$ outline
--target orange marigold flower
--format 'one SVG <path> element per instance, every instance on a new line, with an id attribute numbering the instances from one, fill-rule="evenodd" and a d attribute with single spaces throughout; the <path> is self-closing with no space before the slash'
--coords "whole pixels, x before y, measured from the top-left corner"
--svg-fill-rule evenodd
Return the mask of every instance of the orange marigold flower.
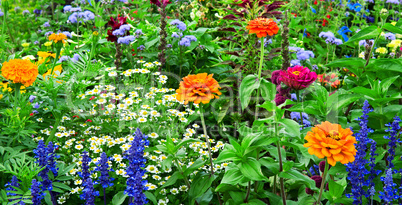
<path id="1" fill-rule="evenodd" d="M 56 54 L 54 53 L 45 52 L 41 51 L 39 51 L 38 50 L 37 55 L 42 58 L 46 58 L 50 56 L 51 57 L 56 58 Z"/>
<path id="2" fill-rule="evenodd" d="M 258 18 L 248 22 L 248 26 L 245 28 L 248 29 L 250 34 L 255 33 L 256 33 L 258 38 L 265 37 L 268 35 L 271 36 L 278 33 L 279 29 L 279 28 L 276 22 L 271 19 L 263 18 Z"/>
<path id="3" fill-rule="evenodd" d="M 312 130 L 308 132 L 305 138 L 308 142 L 303 147 L 309 147 L 308 151 L 311 155 L 315 155 L 320 158 L 327 157 L 328 163 L 333 166 L 339 161 L 343 164 L 349 163 L 354 161 L 357 150 L 355 149 L 356 139 L 352 136 L 353 132 L 348 128 L 344 129 L 338 124 L 332 124 L 326 121 L 321 124 L 315 126 Z"/>
<path id="4" fill-rule="evenodd" d="M 33 84 L 34 80 L 35 81 L 38 74 L 38 66 L 37 66 L 30 61 L 29 60 L 13 59 L 8 62 L 4 62 L 2 67 L 1 70 L 3 77 L 13 82 L 14 83 L 20 83 L 27 87 Z"/>
<path id="5" fill-rule="evenodd" d="M 202 73 L 194 75 L 189 75 L 183 78 L 183 81 L 180 82 L 180 87 L 176 91 L 177 94 L 175 98 L 179 101 L 186 101 L 183 103 L 187 104 L 189 101 L 198 104 L 201 102 L 204 104 L 209 103 L 211 99 L 217 98 L 218 99 L 221 92 L 219 91 L 220 87 L 217 81 L 213 78 L 213 74 L 208 75 L 207 73 Z"/>
<path id="6" fill-rule="evenodd" d="M 64 39 L 65 41 L 67 38 L 68 37 L 64 34 L 62 33 L 56 34 L 54 33 L 49 36 L 49 41 L 53 41 L 52 40 L 56 43 L 59 41 L 62 41 L 62 43 L 65 43 Z"/>

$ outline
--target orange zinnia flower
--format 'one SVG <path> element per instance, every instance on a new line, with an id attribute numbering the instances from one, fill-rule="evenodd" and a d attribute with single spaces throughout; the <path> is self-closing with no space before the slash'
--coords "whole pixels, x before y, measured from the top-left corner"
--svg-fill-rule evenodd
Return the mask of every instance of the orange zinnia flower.
<path id="1" fill-rule="evenodd" d="M 3 77 L 13 82 L 14 83 L 20 83 L 27 87 L 33 84 L 33 83 L 36 79 L 38 74 L 38 66 L 37 66 L 30 61 L 29 60 L 13 59 L 8 62 L 4 62 L 2 67 L 1 69 L 1 73 Z"/>
<path id="2" fill-rule="evenodd" d="M 258 38 L 265 37 L 268 35 L 271 36 L 278 33 L 279 29 L 279 28 L 276 22 L 271 19 L 263 18 L 258 18 L 248 22 L 248 26 L 245 28 L 248 29 L 250 34 L 255 33 L 256 33 Z"/>
<path id="3" fill-rule="evenodd" d="M 303 147 L 309 147 L 308 151 L 311 155 L 315 155 L 320 158 L 327 157 L 328 163 L 333 166 L 339 161 L 343 164 L 349 163 L 354 161 L 357 150 L 355 149 L 356 139 L 352 136 L 353 132 L 348 128 L 344 129 L 338 124 L 332 124 L 326 121 L 321 124 L 315 126 L 312 130 L 308 132 L 305 138 L 308 142 Z"/>
<path id="4" fill-rule="evenodd" d="M 179 101 L 186 101 L 183 103 L 187 104 L 189 101 L 198 104 L 201 102 L 204 104 L 209 103 L 211 99 L 218 98 L 221 93 L 219 90 L 220 87 L 217 81 L 213 78 L 213 74 L 208 75 L 207 73 L 202 73 L 194 75 L 189 75 L 183 78 L 183 81 L 180 82 L 180 87 L 176 91 L 177 94 L 175 98 Z"/>

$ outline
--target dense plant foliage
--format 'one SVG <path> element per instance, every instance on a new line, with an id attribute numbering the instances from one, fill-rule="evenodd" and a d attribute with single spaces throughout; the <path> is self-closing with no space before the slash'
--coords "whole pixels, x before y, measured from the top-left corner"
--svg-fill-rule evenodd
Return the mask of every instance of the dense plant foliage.
<path id="1" fill-rule="evenodd" d="M 250 0 L 72 0 L 1 0 L 0 13 L 0 204 L 72 204 L 103 205 L 178 204 L 218 205 L 257 204 L 402 204 L 401 118 L 402 112 L 402 24 L 399 0 L 308 0 L 304 1 Z"/>

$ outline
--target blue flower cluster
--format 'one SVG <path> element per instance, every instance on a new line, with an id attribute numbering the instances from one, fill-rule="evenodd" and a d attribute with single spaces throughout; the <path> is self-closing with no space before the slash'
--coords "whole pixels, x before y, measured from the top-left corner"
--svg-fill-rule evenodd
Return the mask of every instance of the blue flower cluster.
<path id="1" fill-rule="evenodd" d="M 56 163 L 54 157 L 55 157 L 54 150 L 55 148 L 52 143 L 53 142 L 49 142 L 48 147 L 46 147 L 44 141 L 40 140 L 37 148 L 33 150 L 34 154 L 35 154 L 36 162 L 41 167 L 46 167 L 41 171 L 40 171 L 38 175 L 42 178 L 43 182 L 42 183 L 42 190 L 43 192 L 49 190 L 50 192 L 53 188 L 52 185 L 52 181 L 48 178 L 48 173 L 50 170 L 55 174 L 53 175 L 57 176 L 57 172 Z"/>
<path id="2" fill-rule="evenodd" d="M 395 120 L 391 123 L 384 125 L 388 127 L 388 129 L 384 131 L 389 132 L 390 136 L 384 136 L 384 138 L 389 140 L 388 147 L 389 145 L 387 161 L 389 162 L 389 168 L 393 168 L 394 166 L 393 162 L 392 161 L 394 160 L 396 144 L 398 142 L 402 142 L 402 141 L 397 140 L 397 138 L 396 138 L 399 132 L 400 128 L 399 122 L 401 121 L 399 117 L 397 116 L 393 119 Z"/>
<path id="3" fill-rule="evenodd" d="M 110 182 L 114 180 L 114 178 L 109 178 L 109 172 L 113 172 L 115 171 L 111 168 L 109 168 L 108 159 L 108 158 L 105 152 L 104 151 L 101 155 L 100 159 L 97 163 L 98 166 L 95 169 L 95 171 L 99 171 L 100 173 L 99 181 L 98 182 L 103 186 L 101 187 L 105 188 L 113 186 L 113 184 L 114 183 Z"/>
<path id="4" fill-rule="evenodd" d="M 82 179 L 82 183 L 85 187 L 87 179 L 90 179 L 90 175 L 91 175 L 89 168 L 89 164 L 91 160 L 89 156 L 87 151 L 84 151 L 81 156 L 82 156 L 82 161 L 81 159 L 82 165 L 81 163 L 82 169 L 82 171 L 81 172 L 77 172 L 78 174 Z"/>
<path id="5" fill-rule="evenodd" d="M 391 168 L 389 168 L 386 173 L 386 175 L 385 177 L 381 177 L 381 181 L 385 182 L 384 183 L 384 192 L 380 191 L 379 194 L 380 199 L 387 203 L 388 204 L 394 200 L 399 198 L 398 191 L 396 188 L 394 188 L 396 185 L 397 184 L 393 182 L 393 169 Z"/>
<path id="6" fill-rule="evenodd" d="M 68 21 L 72 23 L 81 23 L 83 22 L 79 20 L 83 20 L 85 22 L 92 20 L 95 18 L 95 14 L 93 12 L 86 10 L 88 11 L 80 12 L 75 12 L 71 14 L 68 18 Z"/>
<path id="7" fill-rule="evenodd" d="M 118 35 L 122 36 L 127 34 L 127 32 L 131 29 L 130 25 L 126 24 L 122 25 L 119 27 L 120 28 L 115 30 L 111 33 L 114 35 Z"/>
<path id="8" fill-rule="evenodd" d="M 129 201 L 129 205 L 141 205 L 147 203 L 147 199 L 145 195 L 142 191 L 147 189 L 146 185 L 147 181 L 142 179 L 146 171 L 144 169 L 146 160 L 144 157 L 144 147 L 149 145 L 148 137 L 141 132 L 138 127 L 134 134 L 134 138 L 131 143 L 131 147 L 125 152 L 124 158 L 129 160 L 129 164 L 126 170 L 128 175 L 127 182 L 127 186 L 125 192 L 129 197 L 130 195 Z"/>
<path id="9" fill-rule="evenodd" d="M 343 43 L 341 39 L 335 38 L 334 34 L 330 31 L 326 32 L 321 32 L 319 35 L 320 38 L 325 38 L 326 43 L 328 44 L 331 43 L 329 44 L 341 45 Z"/>
<path id="10" fill-rule="evenodd" d="M 20 186 L 18 178 L 16 176 L 12 176 L 12 177 L 11 181 L 5 184 L 6 190 L 6 195 L 9 196 L 16 196 L 17 194 L 9 192 L 10 191 L 16 191 L 16 189 L 14 189 L 14 187 L 19 188 Z M 11 199 L 9 199 L 10 202 L 18 200 L 20 201 L 15 204 L 22 205 L 23 205 L 26 203 L 22 200 L 22 196 L 21 198 Z"/>
<path id="11" fill-rule="evenodd" d="M 117 42 L 120 44 L 124 44 L 128 45 L 135 40 L 135 37 L 131 35 L 123 37 L 121 37 L 118 38 Z"/>
<path id="12" fill-rule="evenodd" d="M 64 13 L 69 12 L 81 12 L 82 11 L 80 7 L 75 7 L 75 8 L 70 5 L 66 5 L 63 9 Z"/>
<path id="13" fill-rule="evenodd" d="M 181 21 L 177 19 L 174 20 L 170 22 L 172 23 L 169 24 L 174 25 L 176 25 L 177 28 L 183 31 L 187 30 L 186 29 L 186 24 Z"/>
<path id="14" fill-rule="evenodd" d="M 367 192 L 364 187 L 368 187 L 373 183 L 369 180 L 375 177 L 368 177 L 367 181 L 364 177 L 372 173 L 368 170 L 367 170 L 365 165 L 370 162 L 366 159 L 366 151 L 368 143 L 373 143 L 373 140 L 368 138 L 368 134 L 374 131 L 368 127 L 368 114 L 373 111 L 369 106 L 370 106 L 366 99 L 363 106 L 363 113 L 361 117 L 357 119 L 361 128 L 359 132 L 355 132 L 354 135 L 358 143 L 356 146 L 357 151 L 354 162 L 346 164 L 346 169 L 348 172 L 348 176 L 347 178 L 350 182 L 352 186 L 351 190 L 352 196 L 349 194 L 345 195 L 348 197 L 353 197 L 353 204 L 362 204 L 363 199 L 361 198 L 364 196 L 369 198 L 371 186 Z M 374 150 L 372 153 L 376 152 Z"/>
<path id="15" fill-rule="evenodd" d="M 189 46 L 192 44 L 190 43 L 194 41 L 195 43 L 197 40 L 197 38 L 195 36 L 191 35 L 187 35 L 185 36 L 180 40 L 179 45 L 188 47 Z"/>
<path id="16" fill-rule="evenodd" d="M 31 189 L 32 201 L 33 205 L 41 205 L 41 201 L 44 197 L 45 193 L 44 192 L 40 190 L 41 183 L 35 179 L 33 179 L 32 182 Z"/>
<path id="17" fill-rule="evenodd" d="M 95 205 L 95 196 L 99 196 L 99 191 L 95 191 L 93 185 L 92 179 L 90 178 L 88 178 L 85 183 L 83 193 L 79 196 L 86 201 L 85 205 Z"/>
<path id="18" fill-rule="evenodd" d="M 302 113 L 302 117 L 303 125 L 304 127 L 302 128 L 309 127 L 311 126 L 311 123 L 307 120 L 309 119 L 308 114 L 304 113 Z M 300 113 L 298 112 L 291 112 L 290 115 L 291 119 L 295 120 L 296 121 L 300 124 L 302 123 L 300 119 Z"/>

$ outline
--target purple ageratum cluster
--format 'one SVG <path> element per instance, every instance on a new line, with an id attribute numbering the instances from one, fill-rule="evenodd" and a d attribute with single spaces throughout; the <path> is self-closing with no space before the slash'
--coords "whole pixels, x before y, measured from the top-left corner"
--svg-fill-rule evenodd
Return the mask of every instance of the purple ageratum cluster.
<path id="1" fill-rule="evenodd" d="M 81 172 L 77 172 L 80 177 L 81 177 L 83 182 L 82 183 L 85 187 L 86 183 L 86 181 L 89 179 L 91 174 L 89 168 L 89 164 L 91 161 L 90 157 L 89 156 L 87 151 L 84 151 L 81 156 L 82 156 L 82 162 L 81 167 L 82 165 L 82 170 Z M 82 196 L 81 198 L 83 199 Z"/>
<path id="2" fill-rule="evenodd" d="M 391 204 L 389 203 L 394 201 L 394 200 L 399 198 L 398 191 L 398 189 L 394 187 L 398 186 L 393 181 L 393 173 L 394 173 L 392 168 L 390 168 L 386 171 L 386 175 L 385 177 L 381 177 L 381 181 L 385 182 L 384 183 L 384 190 L 379 192 L 379 196 L 381 200 L 382 200 L 387 204 Z"/>
<path id="3" fill-rule="evenodd" d="M 95 171 L 99 171 L 100 173 L 99 181 L 98 182 L 103 186 L 101 187 L 105 188 L 113 186 L 113 184 L 111 181 L 115 180 L 114 179 L 109 177 L 109 172 L 113 172 L 115 171 L 111 168 L 109 168 L 109 164 L 108 162 L 109 160 L 105 152 L 104 151 L 101 155 L 100 159 L 97 163 L 98 166 L 95 169 Z"/>
<path id="4" fill-rule="evenodd" d="M 130 36 L 120 37 L 118 38 L 117 43 L 121 44 L 125 44 L 128 45 L 135 40 L 135 37 L 131 35 Z"/>
<path id="5" fill-rule="evenodd" d="M 0 10 L 0 17 L 4 16 L 4 12 L 2 12 L 1 8 Z"/>
<path id="6" fill-rule="evenodd" d="M 129 30 L 131 29 L 130 25 L 126 24 L 124 24 L 120 26 L 120 28 L 113 31 L 112 34 L 117 36 L 118 35 L 122 36 L 126 35 Z"/>
<path id="7" fill-rule="evenodd" d="M 384 34 L 385 39 L 391 40 L 395 40 L 396 38 L 395 34 L 391 33 L 388 33 Z"/>
<path id="8" fill-rule="evenodd" d="M 85 183 L 83 192 L 80 196 L 80 198 L 85 200 L 86 201 L 85 205 L 95 205 L 95 196 L 99 196 L 99 191 L 95 191 L 94 186 L 93 188 L 93 183 L 91 178 L 88 178 Z"/>
<path id="9" fill-rule="evenodd" d="M 335 38 L 334 34 L 332 32 L 328 31 L 329 32 L 321 32 L 319 35 L 320 38 L 325 38 L 326 43 L 328 44 L 331 43 L 329 44 L 341 45 L 343 43 L 341 39 Z"/>
<path id="10" fill-rule="evenodd" d="M 41 201 L 44 197 L 45 193 L 44 192 L 40 190 L 41 183 L 35 179 L 32 180 L 31 191 L 32 201 L 33 205 L 41 205 Z"/>
<path id="11" fill-rule="evenodd" d="M 291 112 L 290 115 L 291 119 L 295 120 L 296 121 L 300 124 L 303 122 L 303 128 L 308 127 L 312 126 L 311 125 L 311 123 L 307 120 L 309 119 L 308 114 L 304 113 L 302 113 L 302 121 L 301 123 L 300 117 L 300 113 L 298 112 Z M 300 129 L 302 129 L 301 127 Z"/>
<path id="12" fill-rule="evenodd" d="M 308 60 L 310 58 L 314 58 L 315 56 L 313 52 L 308 50 L 304 51 L 306 50 L 300 50 L 296 53 L 297 59 L 297 60 L 301 61 L 304 60 Z"/>
<path id="13" fill-rule="evenodd" d="M 49 31 L 45 33 L 46 38 L 47 37 L 51 35 L 52 34 L 54 33 L 51 31 Z"/>
<path id="14" fill-rule="evenodd" d="M 145 35 L 144 34 L 142 31 L 142 29 L 138 29 L 133 33 L 135 33 L 137 37 L 141 35 Z"/>
<path id="15" fill-rule="evenodd" d="M 72 58 L 71 57 L 72 62 L 76 63 L 77 62 L 81 59 L 81 56 L 78 54 L 74 54 Z"/>
<path id="16" fill-rule="evenodd" d="M 191 35 L 187 35 L 185 36 L 180 40 L 179 45 L 189 47 L 193 41 L 196 42 L 197 40 L 197 38 L 195 36 Z"/>
<path id="17" fill-rule="evenodd" d="M 42 26 L 46 28 L 46 27 L 50 27 L 50 23 L 49 22 L 45 22 Z"/>
<path id="18" fill-rule="evenodd" d="M 387 0 L 386 3 L 389 3 L 399 5 L 400 3 L 400 1 L 398 0 Z"/>
<path id="19" fill-rule="evenodd" d="M 24 10 L 22 13 L 23 15 L 30 14 L 29 10 Z"/>
<path id="20" fill-rule="evenodd" d="M 145 46 L 143 45 L 139 45 L 141 46 L 137 47 L 137 50 L 141 51 L 145 49 Z"/>
<path id="21" fill-rule="evenodd" d="M 141 205 L 147 203 L 147 199 L 142 190 L 147 190 L 146 186 L 147 181 L 142 179 L 146 172 L 144 169 L 146 160 L 144 157 L 144 146 L 148 146 L 149 142 L 146 135 L 143 135 L 138 127 L 134 134 L 134 138 L 131 143 L 131 147 L 125 152 L 124 158 L 128 160 L 129 164 L 126 170 L 128 176 L 126 190 L 124 191 L 129 197 L 130 195 L 129 202 L 130 205 Z"/>
<path id="22" fill-rule="evenodd" d="M 67 31 L 65 31 L 61 32 L 69 38 L 72 38 L 72 34 L 71 33 Z M 59 31 L 59 33 L 60 33 L 60 32 Z"/>
<path id="23" fill-rule="evenodd" d="M 388 147 L 389 145 L 387 161 L 389 162 L 389 164 L 388 168 L 394 168 L 394 165 L 392 161 L 394 160 L 396 144 L 398 142 L 402 142 L 402 141 L 397 140 L 398 132 L 399 134 L 401 126 L 400 128 L 399 122 L 401 121 L 399 117 L 397 115 L 394 119 L 394 121 L 385 125 L 386 126 L 389 128 L 384 131 L 389 132 L 389 136 L 384 136 L 384 139 L 388 139 L 389 140 Z"/>
<path id="24" fill-rule="evenodd" d="M 361 128 L 359 132 L 354 132 L 354 135 L 358 143 L 356 146 L 357 151 L 354 162 L 346 164 L 346 169 L 348 172 L 348 176 L 347 178 L 350 182 L 352 186 L 351 190 L 352 194 L 347 194 L 346 197 L 353 197 L 353 204 L 362 204 L 362 196 L 369 197 L 369 191 L 365 191 L 365 187 L 369 187 L 371 184 L 370 177 L 366 181 L 365 176 L 370 174 L 365 165 L 370 162 L 366 159 L 366 151 L 368 143 L 372 143 L 372 140 L 368 138 L 368 134 L 374 131 L 368 127 L 368 114 L 373 111 L 369 107 L 370 105 L 366 99 L 363 106 L 363 113 L 361 117 L 357 119 Z"/>
<path id="25" fill-rule="evenodd" d="M 173 20 L 170 24 L 172 25 L 176 25 L 177 28 L 183 31 L 187 30 L 186 29 L 186 24 L 181 21 L 177 19 Z"/>
<path id="26" fill-rule="evenodd" d="M 267 38 L 264 38 L 264 47 L 266 47 L 270 44 L 272 44 L 272 39 L 268 39 L 267 41 Z M 261 40 L 258 40 L 259 43 L 261 43 Z"/>
<path id="27" fill-rule="evenodd" d="M 75 8 L 70 5 L 66 5 L 63 9 L 64 13 L 69 12 L 81 12 L 82 11 L 80 7 L 75 7 Z"/>
<path id="28" fill-rule="evenodd" d="M 364 47 L 368 45 L 366 41 L 367 40 L 360 40 L 359 42 L 359 46 L 363 46 Z M 372 39 L 368 41 L 373 45 L 374 45 L 374 40 Z"/>
<path id="29" fill-rule="evenodd" d="M 82 22 L 78 20 L 83 20 L 85 22 L 92 20 L 95 18 L 95 14 L 93 12 L 86 10 L 88 11 L 80 12 L 75 12 L 73 13 L 68 17 L 68 21 L 72 23 L 80 23 Z"/>
<path id="30" fill-rule="evenodd" d="M 179 38 L 183 35 L 181 34 L 179 35 L 178 33 L 174 32 L 172 34 L 173 39 L 174 38 Z"/>

